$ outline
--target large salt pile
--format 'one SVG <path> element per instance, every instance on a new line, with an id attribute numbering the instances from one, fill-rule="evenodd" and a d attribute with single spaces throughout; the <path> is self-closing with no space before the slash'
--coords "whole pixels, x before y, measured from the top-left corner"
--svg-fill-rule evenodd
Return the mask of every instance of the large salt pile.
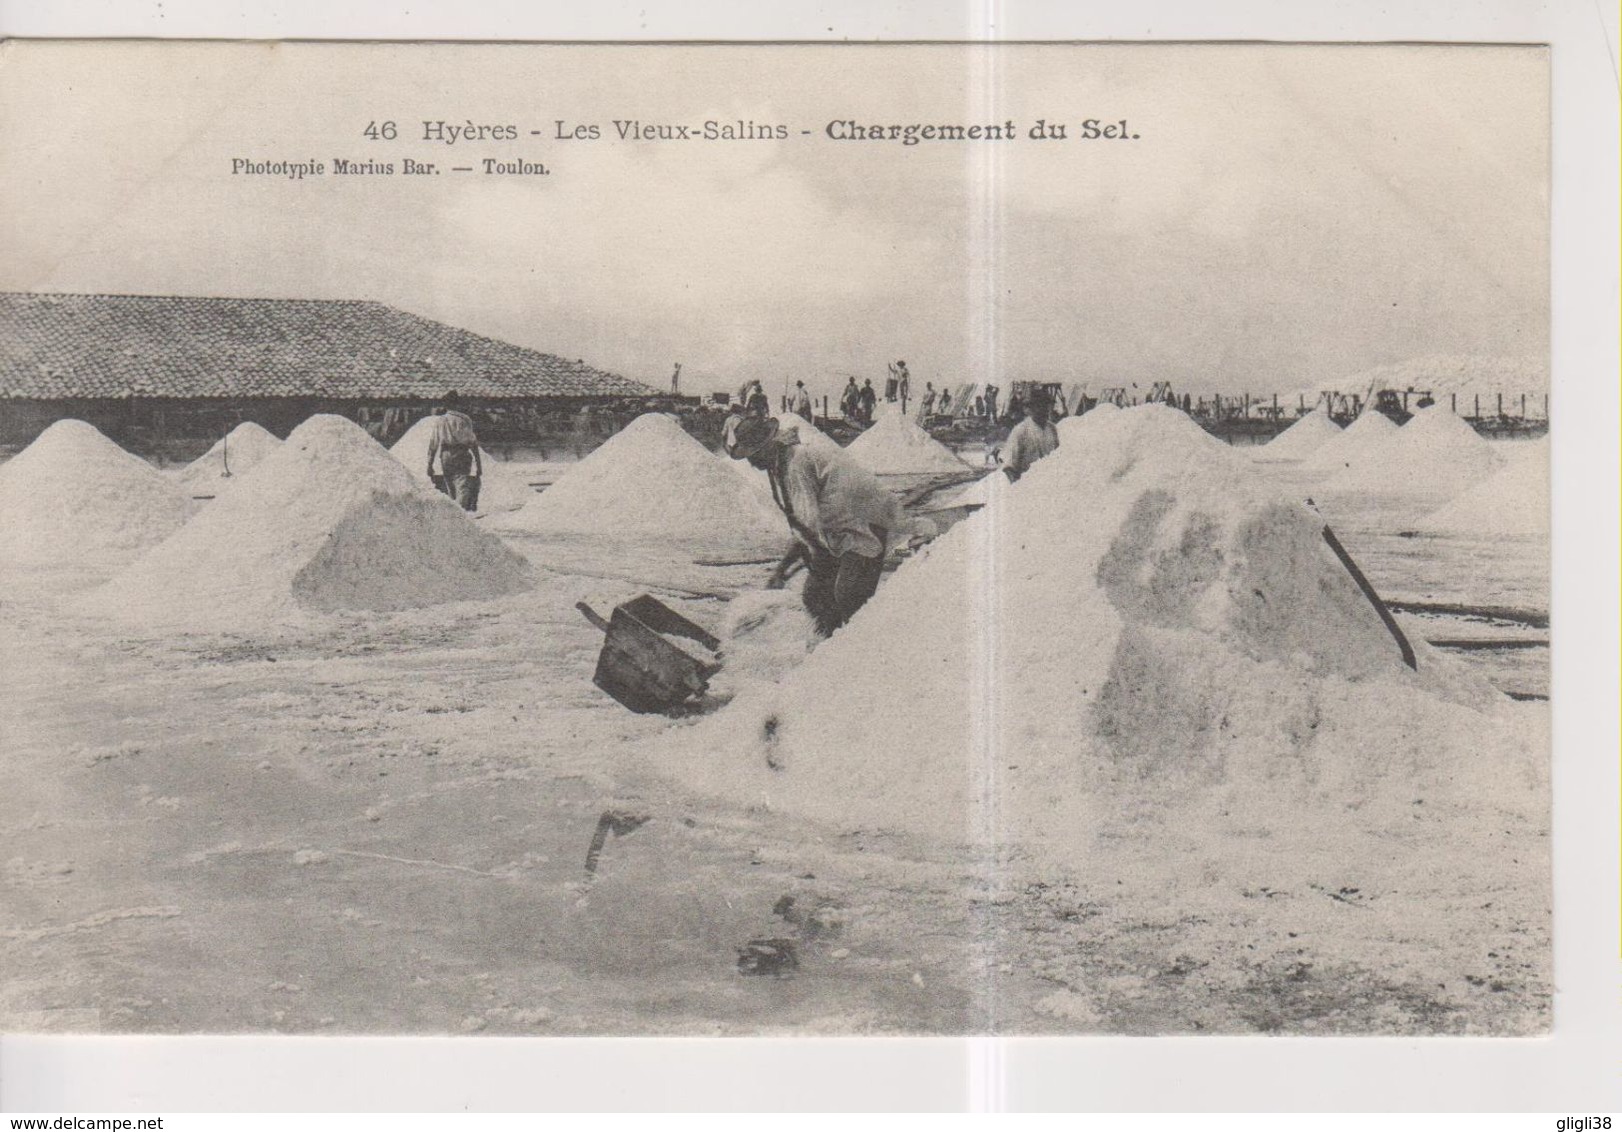
<path id="1" fill-rule="evenodd" d="M 1253 451 L 1253 458 L 1264 461 L 1296 461 L 1310 459 L 1323 450 L 1324 446 L 1342 433 L 1342 429 L 1321 409 L 1315 409 L 1297 421 L 1266 444 Z"/>
<path id="2" fill-rule="evenodd" d="M 239 424 L 205 453 L 190 464 L 177 476 L 177 482 L 187 494 L 195 496 L 216 496 L 281 445 L 281 439 L 252 421 Z"/>
<path id="3" fill-rule="evenodd" d="M 777 684 L 747 691 L 716 715 L 673 737 L 658 765 L 702 792 L 807 815 L 846 828 L 901 830 L 951 842 L 1006 846 L 1110 886 L 1132 877 L 1134 902 L 1198 903 L 1202 887 L 1234 881 L 1305 892 L 1308 877 L 1329 881 L 1350 863 L 1422 878 L 1482 850 L 1466 833 L 1495 836 L 1493 805 L 1536 804 L 1538 762 L 1500 694 L 1420 641 L 1412 671 L 1374 608 L 1322 537 L 1322 520 L 1307 508 L 1260 492 L 1245 463 L 1182 414 L 1154 406 L 1132 409 L 1038 464 L 998 505 L 967 520 L 900 569 L 850 623 Z"/>
<path id="4" fill-rule="evenodd" d="M 674 417 L 650 412 L 639 417 L 565 473 L 558 481 L 518 511 L 498 518 L 502 529 L 677 546 L 689 552 L 752 555 L 781 553 L 792 540 L 785 519 L 762 491 L 685 432 Z"/>
<path id="5" fill-rule="evenodd" d="M 494 459 L 480 447 L 481 479 L 478 507 L 479 512 L 515 510 L 535 497 L 535 493 L 523 478 L 509 470 L 503 463 Z M 430 416 L 418 421 L 388 450 L 422 484 L 432 487 L 428 474 L 428 450 L 434 427 L 434 418 Z"/>
<path id="6" fill-rule="evenodd" d="M 193 506 L 171 480 L 143 460 L 119 447 L 87 422 L 64 419 L 49 426 L 26 449 L 0 467 L 0 562 L 17 565 L 106 567 L 120 565 L 171 534 L 185 522 Z"/>
<path id="7" fill-rule="evenodd" d="M 238 626 L 306 611 L 401 610 L 457 601 L 486 599 L 522 591 L 532 586 L 528 565 L 496 537 L 480 529 L 447 498 L 424 488 L 357 425 L 338 416 L 320 415 L 305 421 L 247 477 L 182 529 L 85 599 L 90 611 L 153 623 L 209 628 Z"/>
<path id="8" fill-rule="evenodd" d="M 923 474 L 966 470 L 966 465 L 909 417 L 897 413 L 880 418 L 847 447 L 848 454 L 875 474 Z"/>
<path id="9" fill-rule="evenodd" d="M 781 431 L 794 428 L 801 444 L 809 449 L 820 451 L 844 451 L 836 441 L 814 425 L 805 421 L 794 415 L 786 415 L 775 416 Z"/>
<path id="10" fill-rule="evenodd" d="M 1061 444 L 1084 442 L 1086 437 L 1096 428 L 1105 427 L 1111 418 L 1122 410 L 1112 403 L 1105 402 L 1097 405 L 1083 413 L 1064 418 L 1057 422 L 1056 428 Z"/>
<path id="11" fill-rule="evenodd" d="M 1446 407 L 1438 405 L 1419 410 L 1397 432 L 1393 441 L 1377 445 L 1371 453 L 1351 457 L 1345 469 L 1326 482 L 1325 491 L 1348 493 L 1398 494 L 1442 499 L 1455 495 L 1494 472 L 1500 462 L 1490 442 L 1483 439 L 1469 424 Z"/>
<path id="12" fill-rule="evenodd" d="M 1550 528 L 1549 442 L 1545 439 L 1515 446 L 1518 450 L 1508 455 L 1499 471 L 1482 480 L 1427 517 L 1419 526 L 1421 533 L 1481 538 L 1546 536 Z"/>
<path id="13" fill-rule="evenodd" d="M 1349 426 L 1322 444 L 1317 453 L 1304 461 L 1305 465 L 1315 471 L 1327 474 L 1359 464 L 1378 462 L 1387 444 L 1394 443 L 1399 427 L 1383 413 L 1370 409 L 1365 411 Z"/>
<path id="14" fill-rule="evenodd" d="M 1000 468 L 969 485 L 946 496 L 925 510 L 945 509 L 963 507 L 982 507 L 995 506 L 1014 487 Z"/>

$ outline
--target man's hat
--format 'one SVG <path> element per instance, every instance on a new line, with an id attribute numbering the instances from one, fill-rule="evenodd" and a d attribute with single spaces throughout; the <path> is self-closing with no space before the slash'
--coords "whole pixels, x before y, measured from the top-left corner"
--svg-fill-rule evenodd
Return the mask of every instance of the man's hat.
<path id="1" fill-rule="evenodd" d="M 728 454 L 735 459 L 746 459 L 753 455 L 776 436 L 779 428 L 778 422 L 772 418 L 746 418 L 741 422 L 733 433 L 728 448 Z"/>

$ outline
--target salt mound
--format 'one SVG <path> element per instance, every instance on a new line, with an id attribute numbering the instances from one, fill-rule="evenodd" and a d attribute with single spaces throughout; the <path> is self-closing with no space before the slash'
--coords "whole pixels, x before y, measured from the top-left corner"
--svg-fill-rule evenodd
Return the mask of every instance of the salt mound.
<path id="1" fill-rule="evenodd" d="M 926 510 L 947 509 L 961 507 L 984 507 L 995 506 L 1014 486 L 1002 471 L 998 469 L 953 494 L 942 499 Z"/>
<path id="2" fill-rule="evenodd" d="M 493 459 L 481 446 L 479 451 L 482 471 L 478 508 L 479 513 L 513 510 L 523 506 L 537 495 L 526 482 L 501 462 Z M 421 484 L 433 488 L 428 475 L 428 450 L 434 427 L 434 417 L 428 416 L 414 424 L 389 450 Z"/>
<path id="3" fill-rule="evenodd" d="M 1238 854 L 1222 866 L 1272 878 L 1299 867 L 1305 853 L 1375 862 L 1413 847 L 1415 799 L 1472 806 L 1512 795 L 1502 784 L 1531 773 L 1523 736 L 1498 725 L 1501 696 L 1451 660 L 1414 641 L 1419 669 L 1410 670 L 1374 608 L 1322 538 L 1322 520 L 1307 508 L 1261 492 L 1247 463 L 1180 413 L 1152 405 L 1122 411 L 1083 446 L 1064 447 L 1037 465 L 997 507 L 975 514 L 900 568 L 853 620 L 778 684 L 747 691 L 715 716 L 674 737 L 658 765 L 704 792 L 792 811 L 849 828 L 902 830 L 952 842 L 1009 845 L 1073 871 L 1122 868 L 1153 881 L 1145 890 L 1154 898 L 1208 884 L 1217 855 Z M 1183 829 L 1197 829 L 1201 866 L 1190 870 Z"/>
<path id="4" fill-rule="evenodd" d="M 725 699 L 748 685 L 779 679 L 804 661 L 819 637 L 799 594 L 786 589 L 742 591 L 727 604 L 719 634 L 723 667 L 709 686 L 712 694 Z"/>
<path id="5" fill-rule="evenodd" d="M 1255 459 L 1266 461 L 1309 459 L 1322 450 L 1325 444 L 1342 433 L 1342 429 L 1321 409 L 1315 409 L 1252 453 Z"/>
<path id="6" fill-rule="evenodd" d="M 1370 451 L 1349 457 L 1346 468 L 1326 483 L 1326 491 L 1347 493 L 1358 492 L 1444 497 L 1455 495 L 1495 471 L 1500 461 L 1491 446 L 1469 424 L 1441 405 L 1419 410 L 1395 435 L 1393 440 L 1375 445 Z"/>
<path id="7" fill-rule="evenodd" d="M 224 488 L 232 485 L 236 478 L 250 470 L 281 445 L 282 441 L 263 427 L 251 421 L 239 424 L 205 453 L 190 464 L 177 476 L 177 482 L 188 495 L 216 495 Z"/>
<path id="8" fill-rule="evenodd" d="M 303 423 L 247 477 L 178 532 L 85 599 L 88 611 L 156 623 L 206 628 L 232 626 L 309 611 L 389 611 L 495 597 L 527 590 L 532 584 L 527 563 L 494 536 L 476 526 L 448 498 L 425 489 L 357 425 L 341 417 L 320 414 Z"/>
<path id="9" fill-rule="evenodd" d="M 1056 427 L 1061 445 L 1083 441 L 1093 429 L 1104 426 L 1112 416 L 1120 412 L 1120 408 L 1112 403 L 1103 402 L 1081 414 L 1067 417 L 1058 421 Z"/>
<path id="10" fill-rule="evenodd" d="M 1550 525 L 1549 443 L 1545 438 L 1525 445 L 1507 459 L 1500 470 L 1484 479 L 1426 518 L 1419 527 L 1421 533 L 1482 538 L 1547 536 Z"/>
<path id="11" fill-rule="evenodd" d="M 781 553 L 791 540 L 784 517 L 758 487 L 752 486 L 684 431 L 673 416 L 649 412 L 639 417 L 566 472 L 558 481 L 519 510 L 499 518 L 503 530 L 593 536 L 597 538 L 673 544 L 695 553 L 753 555 Z"/>
<path id="12" fill-rule="evenodd" d="M 782 434 L 790 428 L 794 429 L 799 441 L 809 450 L 825 452 L 832 451 L 841 452 L 846 451 L 835 440 L 814 425 L 794 415 L 781 415 L 774 418 L 778 423 Z"/>
<path id="13" fill-rule="evenodd" d="M 910 417 L 896 413 L 879 419 L 847 447 L 846 452 L 875 474 L 924 474 L 938 472 L 963 471 L 966 465 L 948 449 L 933 438 Z"/>
<path id="14" fill-rule="evenodd" d="M 193 506 L 168 478 L 140 458 L 119 447 L 88 422 L 63 419 L 49 426 L 24 450 L 0 468 L 0 563 L 37 566 L 112 566 L 127 562 L 146 548 L 165 539 L 185 522 Z"/>
<path id="15" fill-rule="evenodd" d="M 1370 409 L 1365 411 L 1349 426 L 1325 442 L 1316 455 L 1307 459 L 1306 465 L 1315 470 L 1328 472 L 1347 467 L 1354 463 L 1378 459 L 1386 444 L 1393 442 L 1399 427 L 1383 413 Z"/>

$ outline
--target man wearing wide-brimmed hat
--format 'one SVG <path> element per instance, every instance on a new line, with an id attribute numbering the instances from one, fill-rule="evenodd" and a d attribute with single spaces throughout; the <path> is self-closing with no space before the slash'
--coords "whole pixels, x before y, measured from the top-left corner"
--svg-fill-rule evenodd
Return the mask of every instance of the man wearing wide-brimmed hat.
<path id="1" fill-rule="evenodd" d="M 775 501 L 784 513 L 798 543 L 795 551 L 779 565 L 779 578 L 796 559 L 805 561 L 808 575 L 801 598 L 825 637 L 847 622 L 875 592 L 892 539 L 909 534 L 913 527 L 890 491 L 871 474 L 840 451 L 811 449 L 799 441 L 798 429 L 811 425 L 780 426 L 777 420 L 747 418 L 739 424 L 728 447 L 728 454 L 767 472 Z"/>

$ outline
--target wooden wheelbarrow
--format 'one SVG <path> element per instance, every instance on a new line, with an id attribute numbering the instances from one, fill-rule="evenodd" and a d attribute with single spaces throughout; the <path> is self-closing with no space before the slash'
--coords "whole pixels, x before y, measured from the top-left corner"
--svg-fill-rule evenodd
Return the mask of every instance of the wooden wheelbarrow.
<path id="1" fill-rule="evenodd" d="M 643 595 L 615 607 L 606 621 L 585 602 L 578 602 L 575 607 L 595 626 L 606 634 L 593 679 L 594 684 L 630 710 L 640 713 L 668 713 L 703 696 L 709 680 L 722 666 L 716 659 L 697 656 L 670 638 L 679 637 L 696 642 L 712 654 L 720 649 L 719 639 L 650 595 Z"/>

